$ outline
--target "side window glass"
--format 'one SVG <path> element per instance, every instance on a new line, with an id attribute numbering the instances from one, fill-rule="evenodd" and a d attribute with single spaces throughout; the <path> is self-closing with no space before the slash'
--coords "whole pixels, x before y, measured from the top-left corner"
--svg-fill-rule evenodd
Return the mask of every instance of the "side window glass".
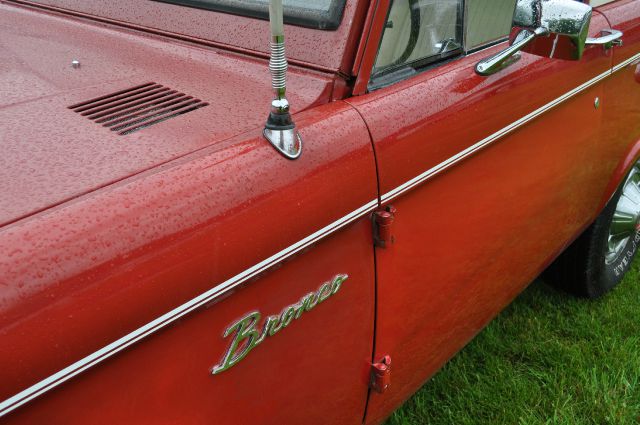
<path id="1" fill-rule="evenodd" d="M 420 66 L 427 63 L 436 61 L 462 51 L 463 33 L 463 0 L 392 0 L 389 14 L 374 67 L 374 74 L 379 75 L 406 65 Z"/>
<path id="2" fill-rule="evenodd" d="M 371 89 L 387 85 L 412 75 L 420 69 L 446 59 L 461 55 L 506 38 L 511 29 L 516 0 L 391 0 L 391 5 L 372 74 Z"/>
<path id="3" fill-rule="evenodd" d="M 508 35 L 511 29 L 516 0 L 466 0 L 465 23 L 465 50 L 470 51 L 502 39 Z"/>

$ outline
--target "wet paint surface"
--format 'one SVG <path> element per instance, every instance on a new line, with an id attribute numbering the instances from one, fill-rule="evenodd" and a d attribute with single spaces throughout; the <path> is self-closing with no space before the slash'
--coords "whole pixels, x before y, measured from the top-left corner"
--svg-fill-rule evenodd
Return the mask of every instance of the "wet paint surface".
<path id="1" fill-rule="evenodd" d="M 0 4 L 3 62 L 0 66 L 0 137 L 5 156 L 0 158 L 1 222 L 13 222 L 0 230 L 0 364 L 6 365 L 0 385 L 0 400 L 11 396 L 140 327 L 377 198 L 377 177 L 369 133 L 375 138 L 382 195 L 605 70 L 632 50 L 615 50 L 612 55 L 589 50 L 582 65 L 524 56 L 517 65 L 486 79 L 472 73 L 479 55 L 464 58 L 353 101 L 370 126 L 344 101 L 329 103 L 331 75 L 294 68 L 289 78 L 291 99 L 304 143 L 303 156 L 295 162 L 280 157 L 260 134 L 271 93 L 266 61 L 47 14 L 39 14 Z M 366 401 L 371 358 L 391 354 L 394 359 L 393 383 L 388 393 L 372 396 L 367 421 L 378 422 L 418 387 L 518 293 L 595 213 L 608 176 L 629 146 L 628 132 L 638 135 L 635 67 L 630 67 L 490 146 L 392 201 L 399 211 L 393 226 L 393 245 L 378 252 L 376 277 L 369 216 L 362 218 L 307 249 L 10 414 L 6 423 L 211 423 L 255 423 L 257 418 L 276 423 L 361 423 Z M 67 107 L 150 80 L 207 101 L 207 107 L 126 136 L 119 136 Z M 266 339 L 240 363 L 213 378 L 211 372 L 230 345 L 224 330 L 253 310 L 262 313 L 256 328 L 270 329 L 267 318 L 282 317 L 284 306 L 292 306 L 340 272 L 350 275 L 339 296 L 318 306 L 276 337 Z M 133 17 L 123 4 L 53 0 L 46 2 L 81 9 L 175 30 L 195 16 L 186 11 L 174 16 L 141 13 Z M 349 43 L 328 47 L 294 29 L 291 37 L 301 43 L 290 51 L 299 60 L 318 58 L 318 66 L 344 66 Z M 247 34 L 245 49 L 266 52 L 266 42 L 252 32 L 267 33 L 265 21 L 245 28 L 237 16 L 216 26 L 198 16 L 189 32 L 208 37 L 236 26 L 232 35 Z M 626 18 L 635 3 L 623 0 L 607 7 L 610 20 L 628 31 L 629 46 L 637 46 L 637 19 Z M 378 309 L 373 311 L 377 277 Z M 602 107 L 593 108 L 594 97 L 601 99 Z M 375 314 L 378 334 L 373 348 Z M 625 159 L 637 157 L 637 146 Z M 593 22 L 603 26 L 601 14 Z"/>
<path id="2" fill-rule="evenodd" d="M 0 385 L 0 399 L 4 400 L 186 302 L 375 199 L 375 168 L 368 133 L 358 114 L 341 101 L 299 114 L 298 125 L 306 144 L 303 156 L 295 162 L 283 158 L 262 138 L 260 129 L 216 144 L 171 165 L 99 191 L 53 210 L 4 227 L 0 232 L 0 364 L 6 365 Z M 197 423 L 207 417 L 224 424 L 243 421 L 229 405 L 241 406 L 245 419 L 269 415 L 277 424 L 302 415 L 337 423 L 344 417 L 361 419 L 367 392 L 366 359 L 370 356 L 373 324 L 373 256 L 370 220 L 364 218 L 163 330 L 10 414 L 8 423 L 107 423 L 157 421 L 177 417 Z M 277 338 L 270 338 L 235 368 L 212 378 L 211 369 L 220 359 L 230 342 L 222 336 L 228 325 L 254 309 L 273 316 L 340 272 L 351 276 L 338 297 L 322 304 Z M 268 383 L 285 374 L 290 377 L 285 385 L 264 393 Z M 300 402 L 314 398 L 318 391 L 327 394 L 307 409 L 299 409 Z M 317 371 L 317 363 L 332 363 L 335 375 Z M 78 416 L 78 405 L 102 407 L 86 409 Z"/>
<path id="3" fill-rule="evenodd" d="M 192 152 L 264 124 L 272 95 L 266 61 L 239 57 L 210 49 L 170 43 L 108 29 L 101 26 L 75 22 L 0 4 L 0 30 L 2 34 L 0 86 L 0 142 L 3 154 L 0 158 L 0 192 L 4 194 L 0 207 L 0 224 L 7 223 Z M 72 105 L 149 82 L 155 82 L 208 102 L 209 106 L 126 136 L 120 136 L 67 108 Z M 289 73 L 290 99 L 294 113 L 329 100 L 330 77 L 294 69 Z M 75 58 L 81 63 L 78 69 L 71 65 Z"/>
<path id="4" fill-rule="evenodd" d="M 505 48 L 505 44 L 439 66 L 389 87 L 349 100 L 363 115 L 374 139 L 383 202 L 398 209 L 393 226 L 395 244 L 376 252 L 378 294 L 375 360 L 388 354 L 394 359 L 393 384 L 384 394 L 372 394 L 366 422 L 379 423 L 416 390 L 517 295 L 596 215 L 614 167 L 601 161 L 608 149 L 601 141 L 603 110 L 607 108 L 606 80 L 545 111 L 505 135 L 501 130 L 610 69 L 613 55 L 599 47 L 588 48 L 581 62 L 553 60 L 524 53 L 517 63 L 489 77 L 481 77 L 473 71 L 477 62 Z M 400 192 L 395 189 L 429 170 L 436 170 L 425 180 Z M 596 35 L 608 22 L 600 15 L 593 15 L 590 35 Z M 484 145 L 457 160 L 455 156 L 484 140 L 492 140 Z M 603 98 L 603 108 L 594 108 L 594 98 Z M 630 138 L 620 138 L 615 143 L 629 146 Z"/>

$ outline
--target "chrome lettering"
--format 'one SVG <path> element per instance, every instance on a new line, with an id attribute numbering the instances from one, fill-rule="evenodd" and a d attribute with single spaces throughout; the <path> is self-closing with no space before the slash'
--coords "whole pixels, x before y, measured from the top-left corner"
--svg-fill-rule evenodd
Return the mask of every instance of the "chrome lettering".
<path id="1" fill-rule="evenodd" d="M 257 342 L 260 338 L 260 334 L 255 330 L 255 324 L 259 321 L 261 316 L 259 312 L 252 312 L 229 327 L 224 334 L 225 338 L 235 331 L 236 335 L 231 344 L 221 363 L 213 369 L 213 374 L 227 369 L 233 366 L 243 359 L 257 344 Z M 246 340 L 242 346 L 241 345 L 244 340 Z"/>
<path id="2" fill-rule="evenodd" d="M 340 289 L 343 282 L 349 277 L 345 274 L 339 274 L 332 281 L 324 283 L 315 293 L 309 293 L 304 296 L 295 304 L 285 307 L 279 315 L 272 315 L 267 317 L 260 332 L 257 329 L 257 325 L 260 321 L 262 315 L 257 311 L 251 312 L 228 327 L 224 333 L 224 339 L 234 333 L 233 340 L 219 364 L 213 367 L 212 374 L 217 374 L 232 367 L 245 358 L 247 354 L 267 338 L 272 336 L 288 326 L 295 320 L 299 319 L 303 313 L 311 310 L 319 304 L 337 293 Z"/>

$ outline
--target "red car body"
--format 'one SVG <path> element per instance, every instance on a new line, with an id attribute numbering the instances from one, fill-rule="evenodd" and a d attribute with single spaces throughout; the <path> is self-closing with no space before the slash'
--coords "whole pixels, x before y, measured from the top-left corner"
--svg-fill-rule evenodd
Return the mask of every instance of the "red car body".
<path id="1" fill-rule="evenodd" d="M 335 32 L 288 26 L 289 94 L 296 123 L 305 143 L 302 156 L 293 162 L 277 154 L 261 135 L 271 94 L 267 68 L 268 22 L 156 2 L 83 2 L 79 0 L 1 1 L 0 6 L 0 94 L 0 192 L 4 195 L 0 207 L 0 413 L 4 424 L 85 423 L 380 423 L 488 323 L 595 219 L 640 153 L 640 1 L 620 0 L 595 9 L 589 34 L 611 27 L 624 32 L 624 46 L 607 49 L 590 46 L 581 61 L 558 61 L 525 54 L 518 63 L 489 78 L 472 72 L 479 56 L 469 55 L 370 93 L 366 90 L 390 2 L 348 0 L 341 25 Z M 152 82 L 204 101 L 209 105 L 125 136 L 110 131 L 69 107 Z M 341 274 L 348 275 L 338 292 L 267 339 L 231 369 L 212 375 L 230 345 L 224 330 L 248 313 L 276 315 Z M 372 390 L 372 365 L 391 357 L 391 385 L 382 393 Z M 391 208 L 394 215 L 383 247 L 371 215 Z M 487 56 L 505 47 L 501 43 L 482 52 Z"/>

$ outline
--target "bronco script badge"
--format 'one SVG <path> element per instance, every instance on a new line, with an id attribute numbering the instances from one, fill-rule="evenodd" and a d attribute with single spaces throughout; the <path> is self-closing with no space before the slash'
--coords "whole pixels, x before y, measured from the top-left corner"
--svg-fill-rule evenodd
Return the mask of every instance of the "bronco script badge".
<path id="1" fill-rule="evenodd" d="M 221 362 L 212 369 L 212 375 L 225 371 L 238 363 L 253 349 L 261 343 L 269 336 L 273 336 L 278 332 L 291 324 L 294 319 L 299 319 L 303 313 L 311 310 L 324 301 L 338 292 L 343 282 L 349 277 L 345 274 L 339 274 L 332 281 L 324 283 L 316 292 L 311 292 L 304 296 L 295 304 L 285 307 L 279 315 L 268 316 L 260 332 L 258 331 L 257 326 L 261 318 L 260 312 L 256 311 L 248 314 L 228 327 L 224 333 L 225 338 L 235 332 L 233 339 Z"/>

